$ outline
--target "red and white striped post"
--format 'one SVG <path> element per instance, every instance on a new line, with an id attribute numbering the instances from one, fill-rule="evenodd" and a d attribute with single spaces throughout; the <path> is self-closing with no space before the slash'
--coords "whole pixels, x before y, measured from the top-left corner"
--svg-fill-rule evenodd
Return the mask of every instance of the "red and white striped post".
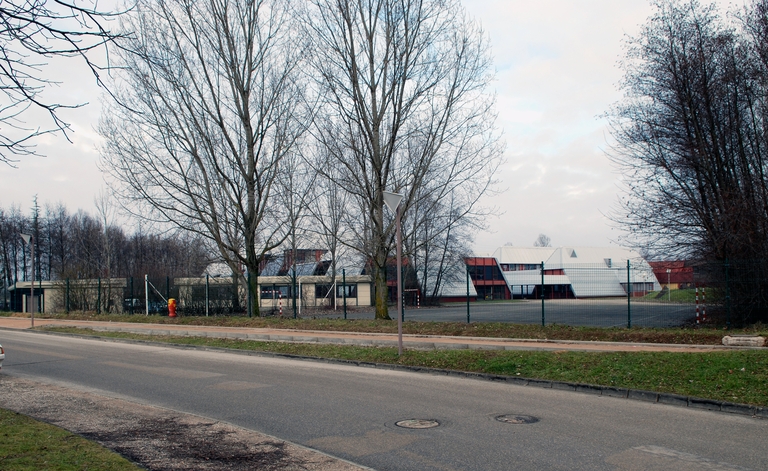
<path id="1" fill-rule="evenodd" d="M 282 293 L 283 292 L 279 291 L 279 315 L 281 318 L 283 314 L 282 305 Z M 697 315 L 698 317 L 698 314 Z"/>
<path id="2" fill-rule="evenodd" d="M 706 288 L 702 286 L 702 322 L 706 322 Z"/>
<path id="3" fill-rule="evenodd" d="M 699 298 L 699 291 L 698 287 L 696 287 L 695 292 L 696 313 L 696 325 L 700 324 L 700 319 Z"/>

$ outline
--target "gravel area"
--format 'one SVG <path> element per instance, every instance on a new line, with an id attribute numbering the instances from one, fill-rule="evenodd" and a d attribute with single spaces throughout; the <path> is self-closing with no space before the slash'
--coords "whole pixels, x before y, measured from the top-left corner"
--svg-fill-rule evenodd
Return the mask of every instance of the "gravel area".
<path id="1" fill-rule="evenodd" d="M 17 412 L 60 427 L 99 443 L 146 469 L 159 471 L 174 470 L 310 470 L 348 471 L 364 469 L 322 453 L 225 423 L 197 416 L 107 397 L 92 393 L 0 374 L 0 407 Z"/>

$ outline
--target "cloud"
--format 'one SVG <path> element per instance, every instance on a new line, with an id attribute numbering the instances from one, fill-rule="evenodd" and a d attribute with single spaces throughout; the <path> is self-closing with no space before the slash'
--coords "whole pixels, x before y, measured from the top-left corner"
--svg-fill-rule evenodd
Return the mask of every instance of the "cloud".
<path id="1" fill-rule="evenodd" d="M 510 189 L 503 194 L 486 198 L 485 204 L 498 207 L 504 215 L 487 221 L 492 232 L 477 235 L 475 248 L 479 252 L 489 252 L 509 241 L 519 245 L 531 245 L 540 232 L 551 236 L 553 245 L 605 245 L 618 235 L 605 217 L 618 197 L 618 177 L 604 153 L 607 138 L 606 122 L 599 116 L 622 96 L 616 86 L 622 75 L 616 64 L 622 53 L 622 42 L 626 34 L 635 34 L 653 11 L 647 0 L 589 0 L 577 2 L 561 0 L 464 0 L 464 4 L 469 14 L 479 20 L 490 40 L 497 70 L 496 90 L 499 119 L 507 143 L 506 162 L 499 170 L 500 187 Z M 101 140 L 94 131 L 100 111 L 98 100 L 100 92 L 92 75 L 76 61 L 65 61 L 56 65 L 62 85 L 50 92 L 60 94 L 67 103 L 90 103 L 83 107 L 65 112 L 73 126 L 72 145 L 60 136 L 46 138 L 40 148 L 47 158 L 24 158 L 17 171 L 0 167 L 0 181 L 3 187 L 0 206 L 8 207 L 12 201 L 28 208 L 35 193 L 42 202 L 64 201 L 72 211 L 80 208 L 93 212 L 93 199 L 104 183 L 96 166 L 96 146 Z"/>
<path id="2" fill-rule="evenodd" d="M 481 22 L 490 39 L 498 72 L 495 86 L 499 99 L 499 125 L 503 127 L 508 146 L 506 156 L 508 162 L 500 170 L 499 176 L 507 190 L 503 195 L 487 198 L 486 204 L 502 208 L 503 216 L 488 221 L 491 232 L 477 235 L 475 247 L 478 252 L 489 252 L 509 241 L 519 245 L 531 245 L 540 232 L 548 234 L 555 245 L 607 245 L 616 235 L 604 214 L 609 212 L 618 192 L 617 177 L 603 151 L 606 145 L 606 122 L 599 116 L 621 96 L 615 84 L 621 79 L 621 73 L 616 64 L 622 53 L 622 41 L 627 33 L 634 34 L 652 11 L 646 0 L 573 2 L 548 0 L 538 2 L 489 0 L 464 1 L 468 12 Z"/>

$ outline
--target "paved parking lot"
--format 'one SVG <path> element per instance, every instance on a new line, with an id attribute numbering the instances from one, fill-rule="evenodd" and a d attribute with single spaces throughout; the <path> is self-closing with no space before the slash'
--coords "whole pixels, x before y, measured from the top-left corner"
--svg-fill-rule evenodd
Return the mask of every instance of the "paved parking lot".
<path id="1" fill-rule="evenodd" d="M 691 321 L 695 318 L 695 305 L 674 303 L 632 301 L 629 310 L 626 298 L 592 300 L 586 299 L 554 300 L 545 300 L 544 311 L 545 324 L 558 324 L 578 326 L 627 327 L 629 317 L 632 326 L 653 327 L 675 327 Z M 505 322 L 527 324 L 540 324 L 542 320 L 542 305 L 540 300 L 516 300 L 505 302 L 470 302 L 470 321 L 475 322 Z M 438 307 L 418 308 L 408 305 L 405 309 L 405 320 L 467 322 L 467 305 L 462 302 Z M 347 318 L 358 319 L 369 319 L 373 315 L 369 312 L 350 311 Z M 340 310 L 329 317 L 341 317 L 344 313 Z M 394 310 L 390 309 L 390 316 L 394 316 Z"/>

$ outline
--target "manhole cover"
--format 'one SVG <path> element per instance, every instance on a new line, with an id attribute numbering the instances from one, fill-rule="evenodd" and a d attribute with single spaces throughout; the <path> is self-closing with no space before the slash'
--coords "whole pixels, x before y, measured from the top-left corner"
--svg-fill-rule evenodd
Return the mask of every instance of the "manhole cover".
<path id="1" fill-rule="evenodd" d="M 515 424 L 530 424 L 535 423 L 539 421 L 539 419 L 535 417 L 526 415 L 520 415 L 510 414 L 508 415 L 502 415 L 495 417 L 496 420 L 504 423 Z"/>
<path id="2" fill-rule="evenodd" d="M 413 429 L 426 429 L 435 427 L 439 426 L 439 422 L 435 420 L 421 419 L 409 419 L 396 422 L 395 425 L 399 427 Z"/>

